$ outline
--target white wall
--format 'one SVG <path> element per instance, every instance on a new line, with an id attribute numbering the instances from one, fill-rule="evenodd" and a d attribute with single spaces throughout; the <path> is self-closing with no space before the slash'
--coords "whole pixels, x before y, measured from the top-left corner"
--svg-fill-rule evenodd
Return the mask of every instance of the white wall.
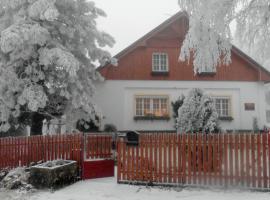
<path id="1" fill-rule="evenodd" d="M 134 95 L 142 94 L 149 95 L 169 95 L 169 100 L 170 102 L 175 100 L 182 94 L 186 95 L 189 89 L 194 88 L 203 88 L 208 94 L 224 96 L 225 95 L 231 96 L 232 100 L 232 112 L 234 120 L 232 121 L 221 121 L 222 128 L 226 130 L 243 130 L 252 129 L 253 117 L 257 117 L 261 129 L 266 124 L 265 105 L 265 88 L 262 82 L 229 82 L 220 81 L 216 82 L 210 81 L 140 81 L 108 80 L 97 85 L 97 92 L 95 98 L 97 105 L 101 108 L 105 118 L 102 124 L 110 123 L 115 124 L 119 131 L 128 130 L 173 130 L 174 120 L 172 116 L 172 109 L 170 113 L 171 117 L 170 121 L 150 120 L 143 121 L 141 120 L 136 121 L 133 119 L 134 115 Z M 255 111 L 245 111 L 244 107 L 244 103 L 255 103 Z"/>
<path id="2" fill-rule="evenodd" d="M 265 109 L 266 111 L 264 112 L 269 111 L 270 111 L 270 83 L 269 83 L 265 85 L 265 100 L 266 104 L 265 102 L 266 108 Z M 267 127 L 270 128 L 270 123 L 266 123 Z"/>

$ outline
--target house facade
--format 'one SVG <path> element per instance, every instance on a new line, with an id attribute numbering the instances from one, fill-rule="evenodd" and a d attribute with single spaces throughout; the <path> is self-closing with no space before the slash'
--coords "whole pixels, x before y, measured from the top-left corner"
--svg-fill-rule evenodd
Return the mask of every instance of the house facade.
<path id="1" fill-rule="evenodd" d="M 265 93 L 266 89 L 265 85 L 270 81 L 270 73 L 257 63 L 238 49 L 233 46 L 232 51 L 232 61 L 230 65 L 226 66 L 219 66 L 216 71 L 206 71 L 199 74 L 194 74 L 192 63 L 184 62 L 179 61 L 180 48 L 188 28 L 188 18 L 185 13 L 178 13 L 125 49 L 115 56 L 118 60 L 118 66 L 107 65 L 99 68 L 99 72 L 104 76 L 105 81 L 97 85 L 97 91 L 95 100 L 101 109 L 105 117 L 102 124 L 114 124 L 119 131 L 131 130 L 146 131 L 170 131 L 174 130 L 174 120 L 172 110 L 171 102 L 177 100 L 181 94 L 186 95 L 191 88 L 200 88 L 213 97 L 219 116 L 222 129 L 227 130 L 251 130 L 253 127 L 253 120 L 257 117 L 258 124 L 261 129 L 268 124 L 266 106 Z"/>

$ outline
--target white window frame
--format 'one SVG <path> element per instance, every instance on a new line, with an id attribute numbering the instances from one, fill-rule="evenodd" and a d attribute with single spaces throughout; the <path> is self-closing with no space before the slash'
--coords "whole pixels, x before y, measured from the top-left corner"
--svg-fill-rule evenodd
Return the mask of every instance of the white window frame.
<path id="1" fill-rule="evenodd" d="M 219 117 L 232 117 L 232 101 L 230 96 L 217 96 L 213 97 L 216 109 L 218 113 Z M 223 108 L 223 104 L 220 105 L 221 109 L 218 109 L 217 106 L 217 100 L 228 100 L 227 110 L 227 116 L 226 114 L 225 116 L 224 114 L 226 111 L 224 111 L 225 109 Z M 221 112 L 220 112 L 217 110 L 221 110 Z"/>
<path id="2" fill-rule="evenodd" d="M 154 52 L 152 55 L 152 71 L 155 72 L 168 72 L 169 70 L 169 65 L 168 54 L 163 52 Z M 166 64 L 165 68 L 167 69 L 162 69 L 162 61 L 161 56 L 165 56 L 166 58 L 166 63 L 165 66 Z M 158 56 L 158 65 L 156 70 L 155 61 L 155 56 Z"/>
<path id="3" fill-rule="evenodd" d="M 134 116 L 137 117 L 169 117 L 170 112 L 169 111 L 169 96 L 167 95 L 135 95 L 134 102 L 135 102 L 134 111 L 135 109 Z M 150 106 L 149 115 L 148 115 L 144 113 L 145 111 L 144 107 L 145 103 L 144 104 L 144 99 L 150 99 Z M 156 115 L 156 113 L 154 113 L 154 99 L 159 99 L 158 107 L 158 112 L 160 112 L 160 115 Z M 138 115 L 137 110 L 137 99 L 142 99 L 141 107 L 142 113 L 141 115 Z M 163 116 L 162 111 L 162 99 L 166 99 L 166 112 Z"/>

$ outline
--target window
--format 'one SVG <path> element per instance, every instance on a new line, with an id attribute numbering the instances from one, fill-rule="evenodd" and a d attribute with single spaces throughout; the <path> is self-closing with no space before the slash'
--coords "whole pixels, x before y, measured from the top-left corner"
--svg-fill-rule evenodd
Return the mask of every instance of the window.
<path id="1" fill-rule="evenodd" d="M 153 53 L 152 58 L 152 71 L 155 72 L 168 72 L 168 57 L 167 53 Z"/>
<path id="2" fill-rule="evenodd" d="M 168 118 L 169 116 L 168 107 L 168 103 L 169 101 L 168 96 L 155 96 L 149 95 L 151 96 L 136 96 L 135 99 L 135 117 L 154 118 Z"/>
<path id="3" fill-rule="evenodd" d="M 230 97 L 214 97 L 216 109 L 220 119 L 232 119 L 231 112 L 231 101 Z"/>

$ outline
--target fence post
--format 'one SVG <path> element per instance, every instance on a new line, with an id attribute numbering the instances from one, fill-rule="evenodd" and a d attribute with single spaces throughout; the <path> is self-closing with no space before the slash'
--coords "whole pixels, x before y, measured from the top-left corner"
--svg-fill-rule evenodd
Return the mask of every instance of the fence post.
<path id="1" fill-rule="evenodd" d="M 259 188 L 262 187 L 261 180 L 261 135 L 259 134 L 257 134 L 257 163 L 258 177 L 257 176 L 258 182 L 258 186 Z"/>
<path id="2" fill-rule="evenodd" d="M 263 187 L 266 188 L 267 188 L 267 165 L 266 160 L 267 162 L 266 157 L 266 147 L 267 133 L 264 133 L 262 134 L 263 136 L 262 140 L 263 144 Z"/>
<path id="3" fill-rule="evenodd" d="M 121 161 L 122 153 L 121 155 L 122 149 L 122 141 L 121 143 L 120 138 L 117 138 L 117 144 L 116 142 L 117 146 L 116 145 L 117 153 L 117 183 L 119 183 L 121 176 L 121 165 L 122 165 Z"/>
<path id="4" fill-rule="evenodd" d="M 269 187 L 270 189 L 270 132 L 268 132 L 268 173 Z"/>

